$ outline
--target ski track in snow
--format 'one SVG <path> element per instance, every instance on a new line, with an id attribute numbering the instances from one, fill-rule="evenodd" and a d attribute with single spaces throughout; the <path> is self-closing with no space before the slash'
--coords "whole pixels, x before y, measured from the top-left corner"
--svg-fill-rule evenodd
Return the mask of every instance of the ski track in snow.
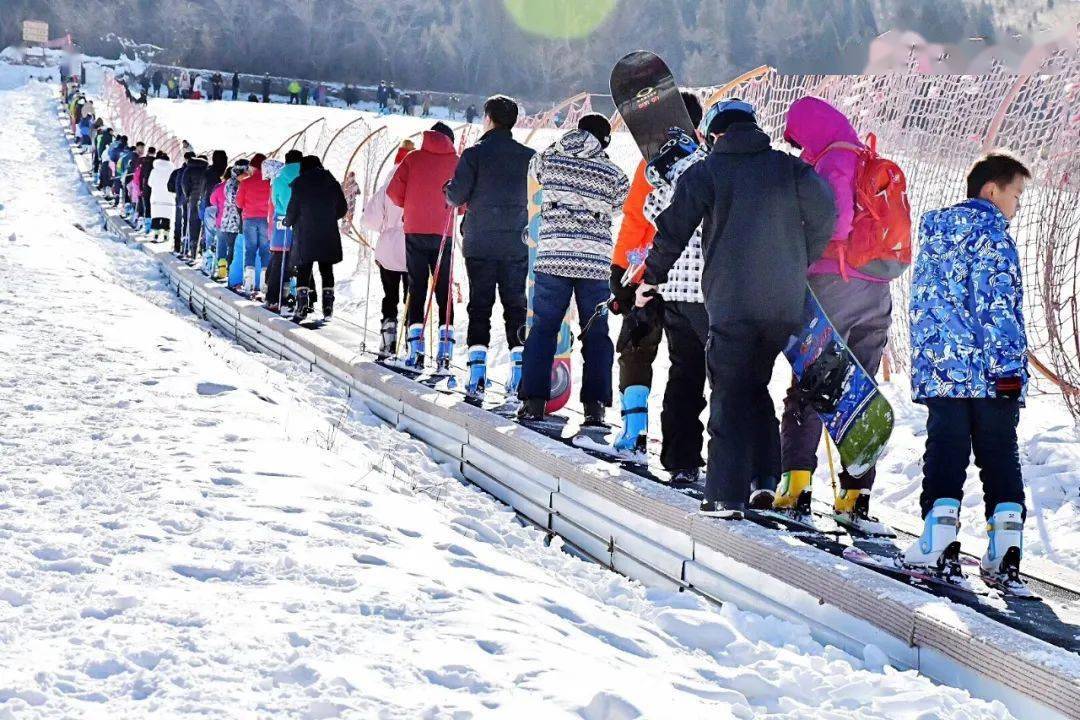
<path id="1" fill-rule="evenodd" d="M 875 647 L 859 659 L 811 640 L 807 628 L 725 606 L 719 610 L 696 596 L 651 590 L 563 552 L 506 508 L 434 463 L 421 444 L 389 428 L 322 379 L 291 364 L 248 353 L 215 334 L 170 294 L 149 259 L 103 234 L 54 120 L 54 86 L 33 84 L 0 94 L 0 305 L 8 327 L 0 337 L 0 543 L 0 718 L 187 717 L 505 717 L 968 718 L 1008 717 L 1005 707 L 882 665 Z"/>

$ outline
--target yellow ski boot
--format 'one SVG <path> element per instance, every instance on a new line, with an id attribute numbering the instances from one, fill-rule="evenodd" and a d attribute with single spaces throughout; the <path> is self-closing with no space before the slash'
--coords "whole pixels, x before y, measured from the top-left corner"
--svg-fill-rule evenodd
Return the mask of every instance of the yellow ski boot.
<path id="1" fill-rule="evenodd" d="M 812 472 L 808 470 L 794 470 L 783 473 L 773 503 L 773 509 L 795 511 L 803 505 L 809 513 Z"/>
<path id="2" fill-rule="evenodd" d="M 220 259 L 217 264 L 217 270 L 214 279 L 217 280 L 222 280 L 227 278 L 228 272 L 228 262 L 224 259 Z"/>

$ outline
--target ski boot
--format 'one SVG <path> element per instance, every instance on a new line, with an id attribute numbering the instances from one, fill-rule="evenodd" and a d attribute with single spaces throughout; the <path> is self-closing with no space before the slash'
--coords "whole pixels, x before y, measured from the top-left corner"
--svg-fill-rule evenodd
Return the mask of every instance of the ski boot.
<path id="1" fill-rule="evenodd" d="M 423 333 L 423 326 L 418 323 L 409 326 L 407 334 L 407 345 L 408 353 L 405 363 L 406 367 L 418 371 L 423 368 L 425 360 L 425 353 Z"/>
<path id="2" fill-rule="evenodd" d="M 959 523 L 960 500 L 950 498 L 942 498 L 937 500 L 925 518 L 925 525 L 922 535 L 897 559 L 903 566 L 915 569 L 925 569 L 944 579 L 957 578 L 962 577 L 959 559 L 960 544 L 957 538 Z"/>
<path id="3" fill-rule="evenodd" d="M 843 527 L 852 529 L 862 534 L 879 537 L 895 537 L 895 533 L 887 526 L 869 514 L 870 489 L 841 489 L 834 502 L 833 517 L 837 524 Z"/>
<path id="4" fill-rule="evenodd" d="M 381 326 L 381 341 L 378 356 L 381 358 L 393 357 L 396 353 L 397 339 L 397 321 L 393 319 L 383 319 Z"/>
<path id="5" fill-rule="evenodd" d="M 634 385 L 626 388 L 622 394 L 622 411 L 624 426 L 623 434 L 612 444 L 616 450 L 637 453 L 645 453 L 647 448 L 648 408 L 649 387 L 644 385 Z"/>
<path id="6" fill-rule="evenodd" d="M 711 517 L 728 520 L 740 520 L 744 518 L 746 508 L 744 503 L 736 501 L 710 500 L 702 500 L 700 507 L 700 514 Z"/>
<path id="7" fill-rule="evenodd" d="M 436 372 L 443 373 L 449 373 L 453 350 L 454 342 L 454 330 L 452 326 L 445 325 L 440 328 L 438 345 L 436 359 Z"/>
<path id="8" fill-rule="evenodd" d="M 542 398 L 529 398 L 524 400 L 522 405 L 517 412 L 517 419 L 531 421 L 543 421 L 545 416 L 546 406 L 547 401 Z"/>
<path id="9" fill-rule="evenodd" d="M 292 317 L 293 321 L 299 323 L 311 312 L 310 297 L 310 291 L 307 287 L 299 289 L 298 293 L 297 302 Z M 251 274 L 254 274 L 253 269 Z"/>
<path id="10" fill-rule="evenodd" d="M 783 473 L 772 505 L 773 509 L 786 511 L 794 515 L 809 515 L 811 511 L 811 493 L 812 471 L 808 470 L 792 470 Z"/>
<path id="11" fill-rule="evenodd" d="M 214 279 L 217 280 L 227 280 L 228 274 L 228 262 L 224 259 L 219 259 L 217 265 L 217 270 Z"/>
<path id="12" fill-rule="evenodd" d="M 322 293 L 322 312 L 324 319 L 328 320 L 332 317 L 335 298 L 335 292 L 334 288 L 323 288 Z"/>
<path id="13" fill-rule="evenodd" d="M 1023 511 L 1020 503 L 997 503 L 993 514 L 987 522 L 988 547 L 980 562 L 981 577 L 986 584 L 1007 594 L 1019 596 L 1032 596 L 1031 591 L 1019 575 L 1019 565 L 1022 555 Z"/>
<path id="14" fill-rule="evenodd" d="M 670 472 L 669 484 L 674 487 L 685 487 L 697 484 L 700 479 L 700 468 L 696 468 L 681 469 Z"/>
<path id="15" fill-rule="evenodd" d="M 598 401 L 589 401 L 584 403 L 584 419 L 581 426 L 588 427 L 606 427 L 605 417 L 606 409 L 602 402 Z"/>
<path id="16" fill-rule="evenodd" d="M 506 386 L 506 393 L 508 397 L 516 396 L 521 381 L 523 352 L 523 347 L 518 346 L 511 349 L 509 355 L 510 355 L 511 367 L 509 379 Z"/>
<path id="17" fill-rule="evenodd" d="M 476 344 L 468 349 L 468 364 L 469 375 L 466 387 L 466 396 L 478 399 L 483 397 L 487 386 L 486 371 L 487 348 Z"/>
<path id="18" fill-rule="evenodd" d="M 245 267 L 244 270 L 242 290 L 243 294 L 250 297 L 254 292 L 255 282 L 255 271 L 254 267 Z"/>
<path id="19" fill-rule="evenodd" d="M 151 234 L 152 218 L 143 218 L 143 232 L 147 234 Z"/>
<path id="20" fill-rule="evenodd" d="M 748 505 L 749 509 L 762 511 L 767 510 L 771 510 L 774 506 L 776 495 L 773 490 L 765 488 L 761 488 L 753 491 L 750 495 Z"/>

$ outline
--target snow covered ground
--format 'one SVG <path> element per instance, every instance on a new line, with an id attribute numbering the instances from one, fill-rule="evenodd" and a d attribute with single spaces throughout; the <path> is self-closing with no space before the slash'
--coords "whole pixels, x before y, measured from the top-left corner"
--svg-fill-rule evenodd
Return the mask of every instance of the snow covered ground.
<path id="1" fill-rule="evenodd" d="M 1080 572 L 1080 442 L 1072 419 L 1058 396 L 1034 397 L 1022 416 L 1020 431 L 1023 469 L 1028 488 L 1029 519 L 1025 550 L 1028 557 L 1039 557 Z M 222 146 L 232 152 L 276 147 L 285 137 L 324 115 L 330 131 L 361 115 L 371 128 L 386 124 L 389 138 L 405 137 L 429 125 L 430 120 L 310 107 L 161 100 L 151 103 L 151 109 L 181 136 L 190 137 L 200 149 Z M 921 464 L 925 427 L 925 410 L 910 401 L 906 377 L 900 376 L 884 388 L 897 411 L 897 427 L 878 474 L 876 508 L 889 521 L 912 528 L 919 527 L 918 497 L 921 489 Z M 372 333 L 377 329 L 380 288 L 377 277 L 369 282 L 368 257 L 359 253 L 360 248 L 354 244 L 346 248 L 347 256 L 341 267 L 354 270 L 338 274 L 342 313 L 361 323 L 365 315 Z M 965 493 L 961 532 L 966 550 L 981 554 L 985 545 L 982 494 L 976 467 L 971 467 Z M 492 348 L 492 375 L 497 381 L 505 378 L 506 345 L 498 319 L 501 311 L 495 306 Z M 639 158 L 625 133 L 617 134 L 611 150 L 612 157 L 630 173 Z M 667 368 L 666 350 L 661 349 L 651 402 L 654 418 L 658 418 Z M 814 485 L 818 497 L 829 498 L 832 493 L 824 447 Z M 773 398 L 781 398 L 790 374 L 782 358 L 777 364 L 772 384 Z M 541 149 L 555 138 L 555 131 L 539 131 L 531 136 L 530 145 Z M 460 296 L 467 299 L 468 290 L 463 265 L 454 272 L 461 287 Z M 457 334 L 465 332 L 466 314 L 458 312 Z M 619 320 L 614 318 L 610 325 L 613 338 L 617 336 Z M 528 131 L 518 131 L 519 140 L 529 136 Z M 580 381 L 580 366 L 576 360 L 576 376 Z"/>
<path id="2" fill-rule="evenodd" d="M 0 540 L 0 718 L 115 717 L 570 717 L 981 718 L 1009 716 L 1004 707 L 884 666 L 873 647 L 860 659 L 814 642 L 805 627 L 706 603 L 696 596 L 653 591 L 566 554 L 489 497 L 457 480 L 429 458 L 422 445 L 386 426 L 328 384 L 290 364 L 247 353 L 218 336 L 169 294 L 149 259 L 102 234 L 55 123 L 52 84 L 0 90 L 0 301 L 8 329 L 0 337 Z M 12 77 L 0 70 L 0 89 Z"/>

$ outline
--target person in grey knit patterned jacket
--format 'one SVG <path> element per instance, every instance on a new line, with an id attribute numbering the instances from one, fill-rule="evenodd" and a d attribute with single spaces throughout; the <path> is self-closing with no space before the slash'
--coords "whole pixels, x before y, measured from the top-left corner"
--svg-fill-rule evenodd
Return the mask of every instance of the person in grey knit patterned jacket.
<path id="1" fill-rule="evenodd" d="M 551 369 L 559 329 L 572 298 L 577 302 L 580 319 L 591 317 L 596 306 L 608 299 L 608 279 L 612 246 L 612 216 L 621 209 L 629 188 L 629 178 L 608 158 L 605 149 L 610 141 L 610 124 L 599 114 L 587 114 L 580 119 L 577 127 L 531 160 L 528 173 L 541 185 L 543 194 L 535 272 L 533 324 L 524 346 L 520 397 L 524 402 L 520 414 L 524 419 L 542 419 L 550 395 Z M 605 409 L 612 401 L 611 373 L 615 354 L 605 317 L 591 323 L 583 338 L 584 371 L 580 398 L 585 407 L 586 423 L 602 423 Z"/>

